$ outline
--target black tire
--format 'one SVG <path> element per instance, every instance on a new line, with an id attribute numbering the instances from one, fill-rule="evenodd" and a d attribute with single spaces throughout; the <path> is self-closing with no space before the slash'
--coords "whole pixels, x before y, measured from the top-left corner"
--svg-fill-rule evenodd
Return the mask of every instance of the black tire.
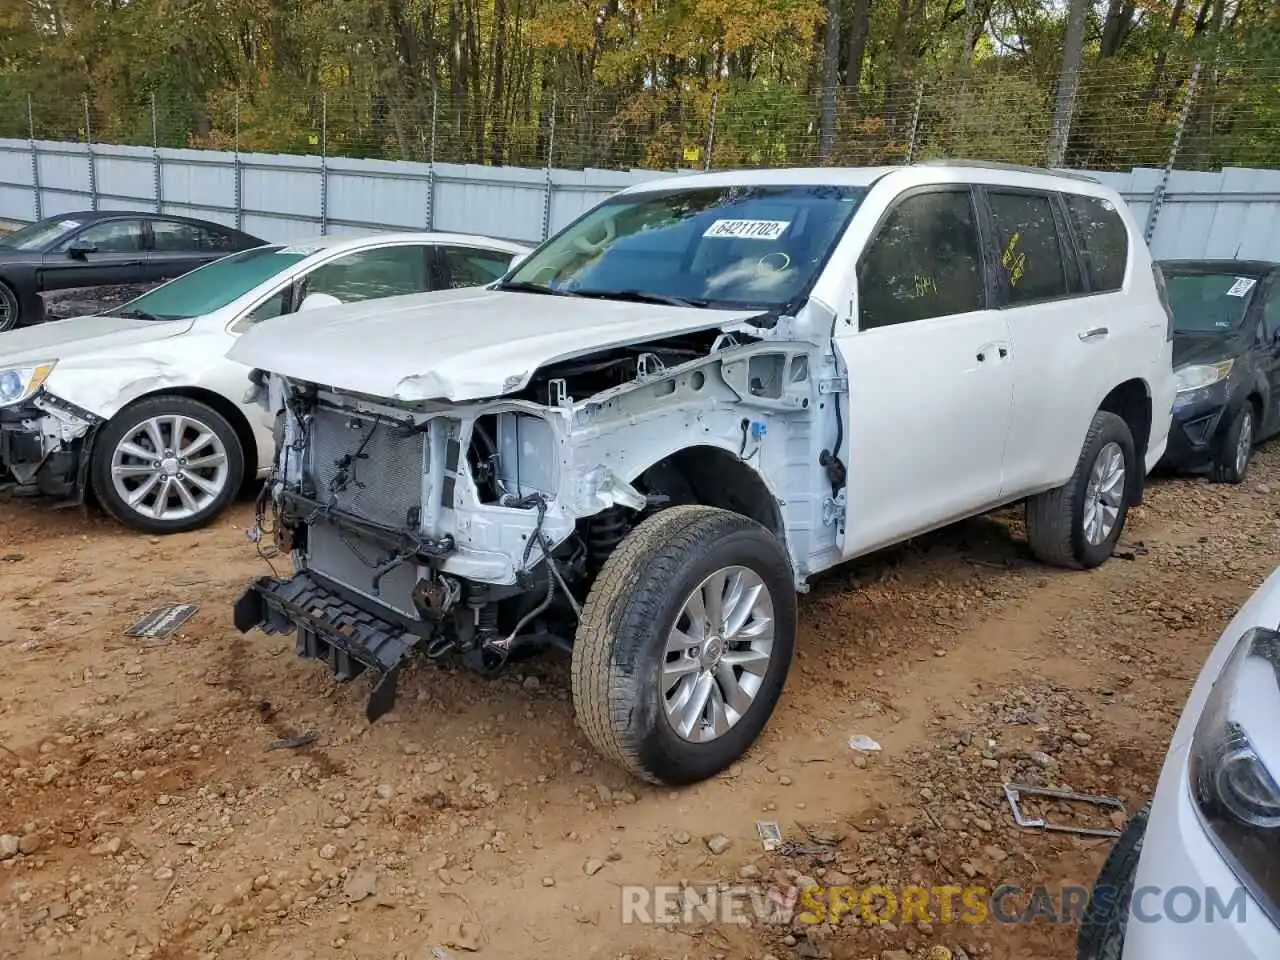
<path id="1" fill-rule="evenodd" d="M 1225 431 L 1211 471 L 1211 480 L 1220 483 L 1240 484 L 1244 479 L 1252 456 L 1255 431 L 1254 411 L 1251 403 L 1246 401 L 1234 414 Z"/>
<path id="2" fill-rule="evenodd" d="M 762 732 L 781 694 L 794 652 L 796 621 L 796 595 L 790 559 L 778 538 L 756 522 L 736 513 L 700 506 L 677 506 L 661 511 L 636 527 L 612 553 L 592 587 L 576 636 L 572 660 L 572 689 L 578 724 L 600 753 L 641 779 L 660 784 L 685 785 L 710 778 L 741 757 Z M 716 739 L 697 743 L 681 737 L 667 717 L 661 677 L 666 659 L 666 639 L 692 593 L 714 572 L 730 566 L 744 566 L 762 581 L 773 603 L 774 641 L 759 689 L 738 720 Z"/>
<path id="3" fill-rule="evenodd" d="M 1029 545 L 1033 555 L 1046 564 L 1076 569 L 1092 569 L 1110 558 L 1122 533 L 1135 484 L 1134 472 L 1143 469 L 1136 456 L 1133 436 L 1122 417 L 1100 410 L 1094 417 L 1086 436 L 1074 473 L 1066 485 L 1029 498 L 1026 503 L 1026 524 Z M 1110 534 L 1098 544 L 1090 543 L 1085 534 L 1084 525 L 1086 492 L 1092 470 L 1104 448 L 1113 443 L 1119 446 L 1123 458 L 1125 479 L 1119 511 Z"/>
<path id="4" fill-rule="evenodd" d="M 94 441 L 91 457 L 90 474 L 94 492 L 101 505 L 112 517 L 130 528 L 152 534 L 169 534 L 193 530 L 207 525 L 223 511 L 244 485 L 244 453 L 237 433 L 223 416 L 206 404 L 187 397 L 164 395 L 145 398 L 124 408 L 99 431 Z M 117 490 L 112 478 L 112 457 L 118 445 L 150 418 L 180 416 L 212 432 L 225 452 L 225 473 L 220 491 L 191 515 L 172 518 L 157 518 L 146 515 L 129 504 Z"/>
<path id="5" fill-rule="evenodd" d="M 7 284 L 0 282 L 0 333 L 17 328 L 22 322 L 22 311 L 20 301 L 16 294 Z"/>
<path id="6" fill-rule="evenodd" d="M 1092 890 L 1077 937 L 1077 960 L 1121 960 L 1129 910 L 1137 868 L 1141 855 L 1149 811 L 1149 806 L 1136 813 L 1109 853 Z"/>

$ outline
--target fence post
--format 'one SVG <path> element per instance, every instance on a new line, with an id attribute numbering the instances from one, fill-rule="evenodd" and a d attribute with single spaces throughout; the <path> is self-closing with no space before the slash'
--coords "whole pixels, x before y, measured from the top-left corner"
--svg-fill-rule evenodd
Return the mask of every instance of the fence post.
<path id="1" fill-rule="evenodd" d="M 557 104 L 557 94 L 553 91 L 549 124 L 547 155 L 546 160 L 543 209 L 541 229 L 543 241 L 549 237 L 553 195 L 553 180 L 552 176 Z"/>
<path id="2" fill-rule="evenodd" d="M 924 85 L 923 78 L 918 81 L 907 150 L 905 164 L 909 165 L 913 162 L 921 114 Z"/>
<path id="3" fill-rule="evenodd" d="M 1168 184 L 1176 159 L 1194 99 L 1201 70 L 1201 62 L 1195 62 L 1185 99 L 1181 110 L 1168 157 L 1159 182 L 1153 192 L 1144 232 L 1144 238 L 1149 245 L 1152 241 L 1161 208 L 1163 204 Z"/>
<path id="4" fill-rule="evenodd" d="M 718 102 L 718 91 L 713 94 L 711 107 L 706 154 L 704 161 L 704 171 L 708 171 L 711 169 L 715 139 L 717 116 Z"/>
<path id="5" fill-rule="evenodd" d="M 320 169 L 320 224 L 322 237 L 328 234 L 328 186 L 327 163 L 327 91 L 322 96 L 321 164 Z"/>
<path id="6" fill-rule="evenodd" d="M 29 140 L 31 169 L 33 192 L 34 220 L 38 221 L 42 219 L 42 192 L 40 182 L 39 153 L 36 143 L 35 136 L 33 103 L 32 96 L 28 93 L 27 98 L 29 129 Z"/>
<path id="7" fill-rule="evenodd" d="M 425 202 L 425 229 L 430 232 L 434 227 L 434 196 L 435 188 L 434 165 L 435 160 L 438 113 L 438 87 L 433 89 L 429 154 L 426 195 Z"/>
<path id="8" fill-rule="evenodd" d="M 238 90 L 235 95 L 234 116 L 234 151 L 233 156 L 235 224 L 237 230 L 243 230 L 243 169 L 240 158 L 240 100 Z"/>
<path id="9" fill-rule="evenodd" d="M 88 169 L 89 188 L 92 210 L 97 211 L 99 208 L 95 158 L 92 145 L 92 134 L 89 99 L 86 92 L 83 97 L 84 114 Z"/>
<path id="10" fill-rule="evenodd" d="M 156 97 L 154 90 L 151 94 L 151 119 L 153 139 L 153 168 L 155 213 L 163 213 L 163 175 L 162 162 L 158 142 L 158 127 Z"/>

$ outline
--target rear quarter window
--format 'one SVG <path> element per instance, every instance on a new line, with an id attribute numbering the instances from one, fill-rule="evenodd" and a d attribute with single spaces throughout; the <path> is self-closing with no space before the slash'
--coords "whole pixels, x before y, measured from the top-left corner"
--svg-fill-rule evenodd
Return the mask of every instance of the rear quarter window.
<path id="1" fill-rule="evenodd" d="M 1066 195 L 1064 199 L 1080 248 L 1092 292 L 1104 292 L 1120 290 L 1123 284 L 1128 257 L 1128 235 L 1124 222 L 1111 202 L 1103 199 L 1076 195 Z"/>

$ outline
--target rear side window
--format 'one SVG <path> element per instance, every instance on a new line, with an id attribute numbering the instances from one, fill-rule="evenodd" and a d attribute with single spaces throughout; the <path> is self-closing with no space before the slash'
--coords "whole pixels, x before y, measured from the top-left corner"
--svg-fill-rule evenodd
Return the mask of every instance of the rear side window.
<path id="1" fill-rule="evenodd" d="M 1111 202 L 1103 199 L 1074 195 L 1064 195 L 1066 206 L 1081 249 L 1092 293 L 1120 290 L 1123 284 L 1128 256 L 1128 235 L 1123 221 Z"/>
<path id="2" fill-rule="evenodd" d="M 984 287 L 980 249 L 969 191 L 935 191 L 909 196 L 892 209 L 864 254 L 859 269 L 859 301 L 860 329 L 867 329 L 977 311 L 984 308 Z"/>
<path id="3" fill-rule="evenodd" d="M 998 266 L 1007 286 L 1009 303 L 1016 304 L 1066 296 L 1069 291 L 1063 245 L 1059 236 L 1049 195 L 988 191 L 987 198 L 992 217 L 998 251 Z"/>

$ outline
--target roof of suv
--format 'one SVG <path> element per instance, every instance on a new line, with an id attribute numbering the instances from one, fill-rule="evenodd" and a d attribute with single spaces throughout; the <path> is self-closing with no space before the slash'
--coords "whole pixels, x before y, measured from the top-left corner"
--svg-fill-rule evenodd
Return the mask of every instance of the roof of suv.
<path id="1" fill-rule="evenodd" d="M 855 187 L 869 187 L 887 175 L 909 171 L 933 171 L 948 180 L 967 174 L 980 174 L 972 178 L 979 182 L 1008 182 L 1015 185 L 1018 180 L 1027 180 L 1033 185 L 1046 179 L 1084 184 L 1097 189 L 1105 189 L 1105 185 L 1093 177 L 1069 171 L 965 159 L 942 159 L 895 166 L 846 167 L 807 167 L 734 170 L 662 177 L 633 185 L 623 190 L 622 195 L 674 189 L 691 189 L 755 185 L 776 186 L 815 184 Z"/>

